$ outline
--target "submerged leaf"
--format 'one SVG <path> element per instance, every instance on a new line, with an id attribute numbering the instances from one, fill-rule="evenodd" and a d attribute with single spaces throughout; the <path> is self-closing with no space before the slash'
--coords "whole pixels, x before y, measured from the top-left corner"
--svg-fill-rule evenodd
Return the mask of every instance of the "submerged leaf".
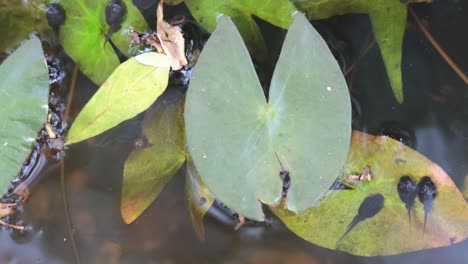
<path id="1" fill-rule="evenodd" d="M 376 0 L 372 1 L 360 0 L 349 0 L 345 1 L 339 0 L 292 0 L 299 10 L 303 11 L 312 19 L 324 19 L 333 16 L 351 13 L 362 13 L 369 14 L 376 40 L 379 45 L 382 56 L 387 72 L 388 77 L 396 99 L 399 103 L 403 103 L 403 93 L 401 72 L 402 46 L 406 22 L 407 4 L 413 2 L 423 2 L 427 0 L 410 0 L 406 1 L 390 0 Z"/>
<path id="2" fill-rule="evenodd" d="M 26 40 L 31 33 L 39 34 L 42 40 L 53 38 L 53 32 L 47 24 L 44 13 L 43 6 L 46 0 L 25 1 L 0 0 L 0 36 L 2 36 L 0 43 L 0 53 L 8 49 L 13 49 L 19 45 L 21 41 Z"/>
<path id="3" fill-rule="evenodd" d="M 163 96 L 156 102 L 155 106 L 145 118 L 143 125 L 143 132 L 148 142 L 146 148 L 133 150 L 125 163 L 121 203 L 121 212 L 124 222 L 128 224 L 134 221 L 156 198 L 162 190 L 165 185 L 179 169 L 185 161 L 186 157 L 185 144 L 185 137 L 183 125 L 183 96 L 179 97 L 178 101 Z"/>
<path id="4" fill-rule="evenodd" d="M 445 246 L 460 242 L 468 238 L 468 206 L 461 193 L 447 174 L 438 166 L 414 150 L 393 139 L 383 136 L 373 136 L 354 130 L 350 149 L 343 174 L 348 175 L 360 171 L 367 165 L 371 168 L 373 176 L 372 181 L 357 183 L 352 190 L 331 190 L 320 202 L 318 206 L 310 208 L 298 214 L 293 213 L 279 207 L 271 209 L 288 228 L 305 240 L 323 247 L 345 251 L 353 254 L 367 256 L 388 255 Z M 435 194 L 427 193 L 421 196 L 421 192 L 427 191 L 427 188 L 412 189 L 415 193 L 411 199 L 412 206 L 408 207 L 406 198 L 402 199 L 401 186 L 402 179 L 409 179 L 421 186 L 429 181 L 435 190 Z M 367 202 L 370 206 L 365 205 L 367 199 L 376 195 L 382 196 L 384 204 L 378 205 Z M 428 220 L 425 225 L 425 214 Z M 427 211 L 429 203 L 431 208 Z M 358 217 L 358 222 L 354 221 Z M 417 194 L 420 198 L 416 199 Z"/>
<path id="5" fill-rule="evenodd" d="M 255 58 L 260 61 L 264 61 L 267 56 L 267 51 L 265 41 L 259 28 L 252 16 L 258 17 L 274 25 L 285 29 L 289 27 L 296 9 L 292 3 L 288 0 L 229 0 L 225 1 L 213 0 L 186 0 L 185 2 L 191 13 L 195 18 L 207 31 L 211 32 L 215 29 L 219 15 L 222 14 L 229 16 L 235 23 L 247 46 Z"/>
<path id="6" fill-rule="evenodd" d="M 1 172 L 0 183 L 0 193 L 5 192 L 10 181 L 16 176 L 24 162 L 30 154 L 32 145 L 36 138 L 38 132 L 44 124 L 47 116 L 49 84 L 48 77 L 48 70 L 40 41 L 37 37 L 33 37 L 27 41 L 3 62 L 0 67 L 0 103 L 2 107 L 0 109 L 0 116 L 2 120 L 0 124 L 0 168 Z"/>
<path id="7" fill-rule="evenodd" d="M 66 16 L 65 23 L 59 27 L 59 35 L 60 41 L 66 52 L 80 67 L 84 74 L 94 82 L 99 85 L 103 83 L 120 63 L 118 58 L 111 44 L 106 42 L 106 36 L 111 27 L 106 22 L 105 9 L 110 0 L 61 0 L 60 3 L 64 8 Z M 135 30 L 142 31 L 146 29 L 147 25 L 143 17 L 137 8 L 133 4 L 131 0 L 122 0 L 123 5 L 125 6 L 126 14 L 120 29 L 111 36 L 111 40 L 115 45 L 123 54 L 127 55 L 132 41 L 132 35 L 129 30 L 132 26 Z"/>
<path id="8" fill-rule="evenodd" d="M 272 205 L 280 201 L 282 190 L 281 170 L 289 171 L 291 186 L 287 195 L 287 208 L 297 211 L 313 206 L 334 180 L 344 162 L 349 144 L 351 113 L 348 90 L 340 69 L 325 43 L 302 14 L 297 14 L 288 33 L 271 83 L 269 104 L 267 103 L 248 53 L 236 28 L 227 16 L 221 17 L 217 28 L 207 43 L 200 57 L 189 88 L 186 103 L 185 120 L 189 150 L 200 175 L 208 187 L 219 199 L 242 215 L 255 220 L 263 220 L 260 202 Z"/>
<path id="9" fill-rule="evenodd" d="M 203 218 L 206 213 L 210 208 L 214 201 L 215 197 L 208 189 L 204 183 L 201 179 L 192 161 L 190 159 L 187 164 L 187 175 L 186 179 L 185 190 L 187 198 L 188 208 L 192 224 L 195 231 L 200 240 L 205 241 L 205 231 L 203 223 Z"/>
<path id="10" fill-rule="evenodd" d="M 165 90 L 168 82 L 169 66 L 169 58 L 165 55 L 152 52 L 148 52 L 132 58 L 121 64 L 103 84 L 81 111 L 75 120 L 68 134 L 66 145 L 79 142 L 99 134 L 133 117 L 147 109 Z"/>

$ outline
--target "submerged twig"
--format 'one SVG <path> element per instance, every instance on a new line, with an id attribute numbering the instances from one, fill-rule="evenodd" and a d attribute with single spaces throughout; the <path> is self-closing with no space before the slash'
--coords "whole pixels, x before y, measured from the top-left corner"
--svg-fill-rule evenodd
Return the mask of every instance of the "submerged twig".
<path id="1" fill-rule="evenodd" d="M 457 65 L 448 55 L 442 48 L 423 24 L 420 20 L 419 18 L 410 6 L 408 6 L 408 10 L 411 15 L 414 19 L 418 26 L 424 34 L 430 43 L 436 50 L 445 61 L 455 72 L 464 82 L 466 84 L 468 84 L 468 78 L 463 72 Z"/>
<path id="2" fill-rule="evenodd" d="M 66 190 L 65 177 L 65 172 L 64 160 L 63 155 L 60 159 L 60 182 L 62 197 L 63 204 L 67 227 L 67 231 L 70 238 L 70 241 L 76 264 L 81 264 L 80 255 L 76 243 L 74 236 L 74 231 L 68 206 L 68 202 Z M 66 122 L 68 118 L 69 112 L 74 91 L 76 85 L 76 81 L 79 69 L 77 65 L 75 64 L 70 82 L 68 99 L 67 100 L 65 113 L 63 119 Z"/>
<path id="3" fill-rule="evenodd" d="M 375 43 L 376 43 L 375 38 L 372 38 L 372 41 L 371 38 L 372 34 L 370 33 L 369 33 L 366 41 L 367 45 L 360 53 L 356 59 L 345 72 L 343 76 L 347 76 L 354 68 L 360 61 L 370 50 L 370 49 L 374 47 Z"/>

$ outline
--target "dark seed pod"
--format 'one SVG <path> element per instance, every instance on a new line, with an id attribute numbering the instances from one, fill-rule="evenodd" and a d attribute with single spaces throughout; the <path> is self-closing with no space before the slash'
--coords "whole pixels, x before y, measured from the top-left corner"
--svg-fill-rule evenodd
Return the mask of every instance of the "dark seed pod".
<path id="1" fill-rule="evenodd" d="M 57 3 L 53 3 L 48 6 L 46 13 L 46 18 L 49 26 L 55 30 L 56 31 L 58 30 L 59 26 L 63 24 L 65 20 L 65 11 L 61 5 Z"/>

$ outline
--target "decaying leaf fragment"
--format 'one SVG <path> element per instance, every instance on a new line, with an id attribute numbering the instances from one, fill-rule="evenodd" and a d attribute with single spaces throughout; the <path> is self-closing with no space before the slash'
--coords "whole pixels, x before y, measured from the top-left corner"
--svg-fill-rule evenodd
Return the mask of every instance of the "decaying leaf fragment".
<path id="1" fill-rule="evenodd" d="M 188 63 L 185 54 L 185 44 L 184 39 L 182 34 L 177 27 L 171 25 L 163 19 L 163 0 L 161 0 L 158 5 L 157 10 L 157 35 L 163 50 L 165 54 L 167 54 L 170 59 L 170 63 L 173 70 L 179 70 Z"/>

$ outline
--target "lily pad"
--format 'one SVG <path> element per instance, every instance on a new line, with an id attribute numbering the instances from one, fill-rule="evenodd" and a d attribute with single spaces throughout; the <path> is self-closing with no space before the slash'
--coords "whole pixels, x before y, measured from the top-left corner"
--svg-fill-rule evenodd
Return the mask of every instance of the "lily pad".
<path id="1" fill-rule="evenodd" d="M 288 228 L 305 240 L 323 247 L 345 251 L 357 255 L 369 256 L 388 255 L 446 246 L 468 239 L 468 205 L 452 180 L 441 168 L 419 153 L 397 141 L 384 136 L 374 136 L 354 130 L 350 150 L 344 170 L 344 175 L 354 174 L 361 171 L 366 166 L 370 166 L 372 177 L 371 181 L 358 182 L 351 190 L 332 190 L 321 200 L 319 205 L 296 214 L 279 207 L 272 209 Z M 398 187 L 403 176 L 408 176 L 417 188 L 408 208 Z M 435 187 L 435 198 L 429 203 L 421 199 L 421 192 L 427 189 L 422 187 L 423 183 L 431 180 Z M 358 214 L 365 215 L 366 202 L 369 211 L 376 209 L 373 216 L 361 218 L 348 233 L 349 225 Z M 368 205 L 372 199 L 376 203 Z M 382 200 L 381 209 L 378 200 Z"/>
<path id="2" fill-rule="evenodd" d="M 188 91 L 185 108 L 185 120 L 189 150 L 202 179 L 215 196 L 242 215 L 255 220 L 263 220 L 260 202 L 272 205 L 280 201 L 282 190 L 280 172 L 283 168 L 290 173 L 291 183 L 286 204 L 290 210 L 299 211 L 314 205 L 333 182 L 344 163 L 349 144 L 351 129 L 351 111 L 348 91 L 340 69 L 324 41 L 302 14 L 297 14 L 288 32 L 272 79 L 268 104 L 264 95 L 252 63 L 240 36 L 231 20 L 225 16 L 220 17 L 218 26 L 201 54 Z"/>
<path id="3" fill-rule="evenodd" d="M 201 179 L 192 161 L 190 159 L 187 164 L 187 176 L 185 186 L 185 191 L 186 193 L 188 206 L 187 207 L 189 212 L 192 225 L 199 239 L 203 241 L 205 240 L 205 231 L 203 223 L 203 218 L 212 205 L 215 199 L 214 195 L 210 192 L 204 183 Z"/>
<path id="4" fill-rule="evenodd" d="M 285 29 L 288 28 L 293 18 L 293 14 L 296 10 L 295 6 L 288 0 L 229 0 L 225 1 L 213 0 L 186 0 L 185 3 L 194 17 L 207 31 L 212 32 L 216 29 L 218 16 L 222 14 L 229 16 L 235 23 L 247 46 L 255 58 L 261 62 L 265 61 L 267 55 L 267 51 L 265 41 L 259 28 L 252 16 L 258 17 L 274 25 Z"/>
<path id="5" fill-rule="evenodd" d="M 103 83 L 120 63 L 119 60 L 110 43 L 106 43 L 106 35 L 110 27 L 106 22 L 105 13 L 106 6 L 110 0 L 61 0 L 59 2 L 65 10 L 66 19 L 64 24 L 60 26 L 59 34 L 60 42 L 69 56 L 78 64 L 82 72 L 94 82 L 99 85 Z M 128 55 L 132 40 L 131 27 L 140 32 L 144 31 L 147 27 L 146 21 L 138 10 L 133 4 L 131 0 L 122 0 L 126 10 L 126 14 L 120 29 L 111 36 L 111 39 L 116 46 L 123 54 Z"/>
<path id="6" fill-rule="evenodd" d="M 133 117 L 147 109 L 163 93 L 167 86 L 170 63 L 166 55 L 153 52 L 149 52 L 137 56 L 130 59 L 119 66 L 93 96 L 77 116 L 70 129 L 67 140 L 65 143 L 67 145 L 81 141 L 97 135 Z"/>
<path id="7" fill-rule="evenodd" d="M 186 158 L 185 143 L 185 136 L 182 117 L 184 96 L 179 97 L 178 101 L 167 97 L 162 97 L 157 101 L 155 106 L 145 118 L 143 126 L 143 132 L 148 142 L 146 148 L 133 150 L 125 163 L 124 168 L 124 173 L 121 204 L 121 212 L 124 222 L 128 224 L 134 221 L 156 198 L 162 190 L 165 185 L 183 164 Z"/>
<path id="8" fill-rule="evenodd" d="M 0 116 L 2 120 L 0 127 L 0 168 L 2 172 L 0 179 L 0 192 L 5 192 L 11 180 L 15 177 L 30 154 L 33 143 L 37 137 L 37 133 L 45 123 L 47 117 L 49 84 L 47 63 L 44 56 L 40 40 L 36 37 L 33 37 L 27 41 L 3 62 L 0 67 L 0 102 L 2 106 L 0 109 Z"/>

